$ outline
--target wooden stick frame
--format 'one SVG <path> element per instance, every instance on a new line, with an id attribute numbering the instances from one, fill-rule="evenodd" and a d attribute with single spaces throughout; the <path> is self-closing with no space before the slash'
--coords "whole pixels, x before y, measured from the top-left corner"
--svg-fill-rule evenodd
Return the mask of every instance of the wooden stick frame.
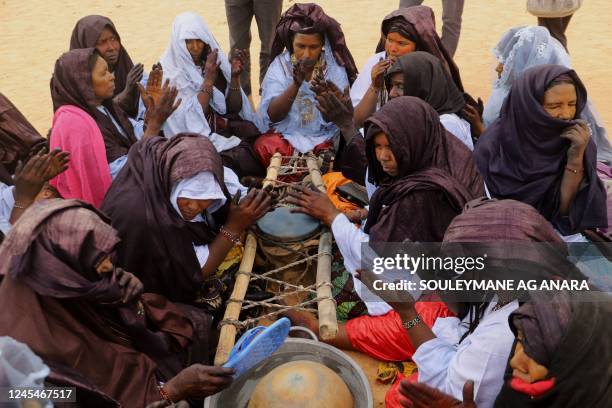
<path id="1" fill-rule="evenodd" d="M 335 338 L 338 331 L 338 327 L 336 311 L 336 305 L 333 300 L 331 284 L 332 240 L 332 234 L 328 227 L 324 227 L 319 240 L 319 244 L 316 281 L 317 297 L 322 300 L 317 301 L 319 322 L 319 335 L 323 340 L 327 340 Z M 307 159 L 307 164 L 312 182 L 319 191 L 326 193 L 326 187 L 322 179 L 319 163 L 318 159 L 310 153 Z"/>
<path id="2" fill-rule="evenodd" d="M 243 255 L 236 278 L 233 290 L 230 298 L 236 300 L 228 303 L 224 315 L 223 320 L 237 320 L 241 311 L 242 301 L 244 300 L 250 280 L 249 275 L 240 272 L 252 273 L 257 247 L 257 240 L 255 235 L 250 231 L 246 238 L 244 251 Z M 235 343 L 237 328 L 231 323 L 222 325 L 218 344 L 214 361 L 214 365 L 223 365 L 228 359 L 231 351 Z M 282 162 L 281 154 L 277 152 L 273 156 L 267 171 L 266 179 L 263 183 L 265 187 L 270 184 L 274 184 L 274 180 L 278 177 L 278 172 Z"/>

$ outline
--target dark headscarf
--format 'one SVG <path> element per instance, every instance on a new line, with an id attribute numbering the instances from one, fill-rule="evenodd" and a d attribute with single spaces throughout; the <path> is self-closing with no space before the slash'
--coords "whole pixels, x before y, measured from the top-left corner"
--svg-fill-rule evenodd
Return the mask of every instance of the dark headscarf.
<path id="1" fill-rule="evenodd" d="M 70 41 L 70 50 L 89 48 L 95 48 L 99 37 L 105 28 L 111 29 L 118 40 L 120 41 L 120 37 L 114 25 L 110 19 L 106 17 L 97 15 L 90 15 L 80 19 L 76 24 L 73 30 Z M 115 76 L 115 95 L 121 92 L 125 87 L 127 80 L 127 76 L 134 65 L 129 55 L 121 43 L 118 59 L 113 72 Z"/>
<path id="2" fill-rule="evenodd" d="M 123 243 L 118 252 L 119 263 L 137 275 L 143 282 L 146 291 L 161 294 L 173 301 L 191 303 L 195 300 L 197 291 L 203 283 L 201 269 L 192 244 L 204 245 L 211 242 L 227 216 L 230 198 L 224 183 L 223 168 L 220 156 L 207 138 L 200 135 L 184 133 L 169 139 L 156 137 L 138 143 L 130 150 L 127 163 L 110 188 L 102 205 L 102 209 L 112 220 L 112 225 L 118 230 Z M 187 222 L 176 212 L 170 201 L 172 187 L 181 180 L 190 178 L 203 171 L 211 171 L 226 195 L 227 201 L 223 208 L 214 212 L 216 229 L 205 222 Z"/>
<path id="3" fill-rule="evenodd" d="M 458 215 L 468 201 L 483 195 L 483 182 L 476 169 L 469 150 L 455 137 L 444 129 L 439 120 L 439 116 L 431 106 L 418 98 L 403 96 L 391 100 L 367 120 L 364 127 L 366 132 L 366 154 L 369 172 L 369 181 L 378 187 L 371 199 L 368 217 L 365 231 L 368 232 L 375 225 L 384 206 L 389 207 L 414 191 L 423 190 L 435 190 L 442 191 L 447 201 Z M 374 137 L 381 132 L 385 133 L 398 165 L 398 176 L 391 178 L 385 173 L 375 156 Z M 418 208 L 398 212 L 398 216 L 419 219 Z M 391 221 L 386 228 L 393 229 L 396 223 Z M 370 241 L 377 241 L 377 237 L 370 236 Z"/>
<path id="4" fill-rule="evenodd" d="M 585 301 L 578 298 L 579 293 L 569 292 L 560 292 L 550 301 L 525 304 L 509 316 L 510 327 L 516 333 L 519 328 L 524 334 L 523 346 L 526 354 L 540 364 L 548 368 L 548 377 L 555 379 L 553 388 L 541 396 L 532 398 L 512 389 L 508 383 L 512 378 L 512 371 L 509 366 L 506 375 L 506 381 L 495 403 L 495 407 L 519 408 L 524 407 L 585 407 L 602 408 L 609 407 L 612 400 L 612 346 L 610 340 L 612 336 L 612 299 L 607 293 L 591 292 L 592 299 Z"/>
<path id="5" fill-rule="evenodd" d="M 351 85 L 356 78 L 358 72 L 353 58 L 346 44 L 345 38 L 339 23 L 334 19 L 327 15 L 319 5 L 312 3 L 296 3 L 287 10 L 281 17 L 277 25 L 275 37 L 272 46 L 270 60 L 282 53 L 284 49 L 291 50 L 293 37 L 295 33 L 310 34 L 318 33 L 328 38 L 335 59 L 338 64 L 346 69 L 347 75 Z"/>
<path id="6" fill-rule="evenodd" d="M 51 82 L 51 93 L 54 111 L 65 105 L 73 105 L 87 112 L 96 122 L 103 136 L 106 149 L 107 161 L 110 163 L 122 156 L 126 155 L 129 149 L 137 140 L 134 135 L 133 128 L 127 116 L 111 99 L 104 101 L 103 105 L 110 112 L 126 134 L 127 138 L 122 135 L 109 117 L 97 109 L 92 82 L 92 68 L 88 65 L 96 52 L 92 47 L 87 49 L 77 49 L 65 53 L 57 60 Z"/>
<path id="7" fill-rule="evenodd" d="M 17 162 L 26 159 L 31 150 L 35 150 L 43 146 L 46 142 L 31 124 L 11 102 L 7 97 L 0 93 L 0 182 L 10 185 L 13 184 L 11 176 L 14 172 Z"/>
<path id="8" fill-rule="evenodd" d="M 542 106 L 545 92 L 552 82 L 562 74 L 569 74 L 575 86 L 577 95 L 577 118 L 587 102 L 587 91 L 576 73 L 568 68 L 556 65 L 542 65 L 531 68 L 515 81 L 502 107 L 499 119 L 486 129 L 475 148 L 475 161 L 493 197 L 515 199 L 532 205 L 564 235 L 578 232 L 588 228 L 607 227 L 606 196 L 605 190 L 596 173 L 596 147 L 592 139 L 588 142 L 584 156 L 585 181 L 589 184 L 579 191 L 573 201 L 568 218 L 559 216 L 560 188 L 567 160 L 567 151 L 572 143 L 559 136 L 566 128 L 578 123 L 574 120 L 567 121 L 551 117 Z"/>
<path id="9" fill-rule="evenodd" d="M 55 199 L 40 201 L 29 207 L 7 236 L 0 249 L 0 275 L 5 275 L 0 288 L 0 307 L 5 313 L 0 314 L 0 335 L 9 335 L 27 344 L 37 354 L 46 361 L 76 370 L 107 394 L 119 400 L 126 406 L 142 406 L 158 399 L 156 374 L 166 379 L 174 375 L 182 368 L 182 350 L 191 344 L 195 330 L 193 321 L 177 307 L 158 295 L 144 294 L 139 299 L 141 311 L 135 301 L 122 303 L 123 290 L 118 282 L 120 267 L 102 275 L 95 270 L 102 259 L 113 253 L 119 241 L 116 231 L 108 224 L 109 220 L 92 206 L 81 201 Z"/>
<path id="10" fill-rule="evenodd" d="M 426 52 L 433 55 L 442 61 L 445 67 L 450 74 L 458 89 L 462 92 L 464 91 L 460 75 L 459 70 L 452 57 L 444 47 L 435 29 L 435 17 L 432 9 L 426 6 L 412 6 L 414 7 L 401 8 L 391 13 L 384 18 L 381 25 L 382 37 L 376 49 L 376 54 L 385 50 L 385 41 L 391 27 L 395 29 L 399 27 L 403 27 L 403 32 L 409 34 L 406 38 L 416 37 L 417 50 Z M 400 35 L 404 36 L 400 30 Z"/>
<path id="11" fill-rule="evenodd" d="M 462 94 L 453 81 L 449 73 L 444 67 L 440 59 L 426 52 L 420 51 L 416 51 L 398 58 L 386 74 L 387 78 L 396 73 L 402 73 L 404 78 L 404 96 L 413 96 L 423 100 L 432 106 L 439 115 L 451 113 L 460 113 L 466 104 Z"/>

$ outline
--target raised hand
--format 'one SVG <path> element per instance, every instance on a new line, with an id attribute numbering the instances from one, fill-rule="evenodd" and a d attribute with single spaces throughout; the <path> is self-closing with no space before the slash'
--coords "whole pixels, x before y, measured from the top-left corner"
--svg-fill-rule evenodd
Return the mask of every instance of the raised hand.
<path id="1" fill-rule="evenodd" d="M 204 68 L 204 78 L 206 85 L 212 87 L 215 83 L 218 76 L 220 63 L 218 59 L 218 50 L 216 49 L 208 53 L 206 61 Z"/>
<path id="2" fill-rule="evenodd" d="M 348 127 L 353 126 L 353 115 L 354 113 L 351 101 L 348 86 L 339 99 L 334 92 L 324 92 L 316 97 L 317 103 L 317 108 L 321 113 L 324 119 L 328 122 L 332 122 L 341 129 Z"/>
<path id="3" fill-rule="evenodd" d="M 178 90 L 174 86 L 170 86 L 169 80 L 166 81 L 161 89 L 161 95 L 157 103 L 155 103 L 152 97 L 148 96 L 148 102 L 147 110 L 145 114 L 145 122 L 147 129 L 144 136 L 152 136 L 157 135 L 167 118 L 180 106 L 181 102 L 180 97 L 177 101 Z M 141 94 L 144 90 L 140 84 Z"/>
<path id="4" fill-rule="evenodd" d="M 379 89 L 384 86 L 384 76 L 387 69 L 392 65 L 392 61 L 389 59 L 383 59 L 376 63 L 373 67 L 371 71 L 371 80 L 373 88 Z"/>
<path id="5" fill-rule="evenodd" d="M 158 102 L 161 97 L 162 93 L 163 70 L 160 64 L 155 64 L 149 74 L 145 88 L 139 83 L 137 84 L 144 104 L 147 110 L 152 107 Z"/>
<path id="6" fill-rule="evenodd" d="M 122 302 L 127 303 L 135 299 L 138 299 L 142 293 L 144 289 L 142 282 L 133 274 L 122 269 L 117 267 L 115 270 L 116 276 L 119 285 L 122 289 L 123 293 L 123 297 Z"/>
<path id="7" fill-rule="evenodd" d="M 585 151 L 591 136 L 591 131 L 588 123 L 580 119 L 577 124 L 566 128 L 562 133 L 560 137 L 564 138 L 570 141 L 571 143 L 570 147 L 567 152 L 567 162 L 569 167 L 583 169 L 583 159 Z"/>
<path id="8" fill-rule="evenodd" d="M 137 84 L 142 80 L 144 69 L 143 63 L 138 63 L 132 67 L 127 76 L 126 83 L 126 88 L 131 89 L 129 90 L 134 90 Z"/>
<path id="9" fill-rule="evenodd" d="M 314 69 L 316 62 L 315 60 L 304 59 L 297 62 L 293 69 L 293 80 L 296 86 L 300 87 L 303 82 L 310 76 Z"/>
<path id="10" fill-rule="evenodd" d="M 470 123 L 471 127 L 471 131 L 472 135 L 476 138 L 480 137 L 481 134 L 484 133 L 485 129 L 482 119 L 477 109 L 473 105 L 466 104 L 462 112 L 465 119 Z"/>
<path id="11" fill-rule="evenodd" d="M 26 206 L 32 203 L 36 198 L 43 186 L 45 182 L 56 176 L 67 169 L 69 160 L 69 153 L 56 149 L 50 153 L 47 153 L 47 148 L 43 147 L 24 164 L 21 162 L 16 170 L 14 182 L 15 186 L 15 199 L 21 206 Z"/>
<path id="12" fill-rule="evenodd" d="M 230 60 L 231 68 L 231 77 L 238 77 L 243 71 L 247 63 L 248 59 L 248 50 L 242 50 L 236 49 L 233 53 Z"/>

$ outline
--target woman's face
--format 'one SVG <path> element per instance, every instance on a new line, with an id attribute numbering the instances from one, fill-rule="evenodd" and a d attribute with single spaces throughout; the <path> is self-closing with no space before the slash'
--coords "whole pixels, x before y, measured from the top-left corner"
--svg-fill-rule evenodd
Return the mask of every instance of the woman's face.
<path id="1" fill-rule="evenodd" d="M 114 267 L 112 263 L 110 255 L 107 255 L 106 257 L 101 260 L 98 264 L 96 268 L 96 272 L 100 275 L 104 275 L 103 274 L 112 272 Z"/>
<path id="2" fill-rule="evenodd" d="M 201 61 L 203 52 L 205 48 L 206 44 L 202 41 L 198 39 L 189 39 L 185 41 L 187 50 L 195 63 Z"/>
<path id="3" fill-rule="evenodd" d="M 543 107 L 549 115 L 555 118 L 565 120 L 573 120 L 576 115 L 577 96 L 575 87 L 573 84 L 565 83 L 560 83 L 548 89 L 544 95 Z"/>
<path id="4" fill-rule="evenodd" d="M 294 57 L 299 61 L 306 60 L 317 61 L 321 54 L 323 46 L 323 40 L 320 34 L 302 34 L 298 33 L 294 35 L 292 44 Z"/>
<path id="5" fill-rule="evenodd" d="M 95 98 L 100 101 L 110 99 L 114 96 L 115 84 L 115 79 L 113 74 L 109 71 L 107 62 L 104 58 L 98 57 L 92 70 L 92 82 Z"/>
<path id="6" fill-rule="evenodd" d="M 391 83 L 391 87 L 388 98 L 390 100 L 400 96 L 404 96 L 404 76 L 402 72 L 398 72 L 391 75 L 390 79 Z"/>
<path id="7" fill-rule="evenodd" d="M 194 199 L 179 197 L 176 201 L 182 216 L 185 220 L 190 221 L 194 219 L 198 215 L 205 211 L 211 204 L 214 200 L 210 199 L 208 200 Z"/>
<path id="8" fill-rule="evenodd" d="M 417 47 L 415 42 L 407 39 L 399 34 L 395 32 L 387 33 L 385 44 L 385 50 L 388 56 L 393 60 L 394 60 L 402 56 L 415 51 Z"/>
<path id="9" fill-rule="evenodd" d="M 533 383 L 545 379 L 548 374 L 548 369 L 545 367 L 539 364 L 525 353 L 522 343 L 524 339 L 522 332 L 518 331 L 517 342 L 514 353 L 510 361 L 510 366 L 513 370 L 513 376 L 522 380 L 528 383 Z"/>
<path id="10" fill-rule="evenodd" d="M 111 29 L 107 27 L 101 33 L 96 43 L 96 49 L 100 54 L 107 62 L 110 66 L 114 66 L 117 62 L 119 57 L 119 52 L 121 48 L 121 44 L 120 41 L 115 34 Z"/>
<path id="11" fill-rule="evenodd" d="M 381 132 L 374 137 L 374 146 L 376 159 L 378 160 L 382 167 L 384 172 L 393 177 L 398 175 L 398 167 L 396 159 L 391 149 L 387 135 Z"/>

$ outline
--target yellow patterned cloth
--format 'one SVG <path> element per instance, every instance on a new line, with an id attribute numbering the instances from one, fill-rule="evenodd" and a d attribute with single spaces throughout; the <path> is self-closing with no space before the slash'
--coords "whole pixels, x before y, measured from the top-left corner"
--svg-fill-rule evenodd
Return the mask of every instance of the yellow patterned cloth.
<path id="1" fill-rule="evenodd" d="M 376 381 L 385 384 L 390 384 L 394 382 L 398 374 L 398 373 L 402 373 L 405 377 L 412 375 L 416 370 L 417 372 L 417 367 L 415 363 L 411 361 L 406 362 L 381 362 L 378 367 Z"/>

